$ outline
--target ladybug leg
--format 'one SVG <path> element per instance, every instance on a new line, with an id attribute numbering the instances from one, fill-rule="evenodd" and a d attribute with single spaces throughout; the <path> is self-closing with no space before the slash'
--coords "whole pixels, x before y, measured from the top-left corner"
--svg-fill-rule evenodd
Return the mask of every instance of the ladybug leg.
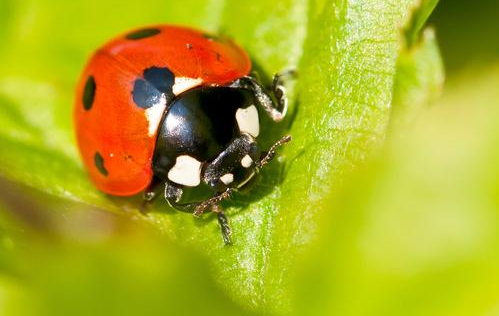
<path id="1" fill-rule="evenodd" d="M 280 106 L 277 108 L 283 109 L 283 117 L 285 116 L 288 108 L 288 99 L 287 94 L 286 83 L 287 79 L 296 77 L 296 70 L 287 70 L 280 73 L 275 74 L 272 83 L 271 90 L 277 101 Z"/>
<path id="2" fill-rule="evenodd" d="M 199 218 L 207 208 L 211 208 L 211 211 L 216 214 L 220 227 L 224 244 L 228 245 L 232 243 L 231 237 L 232 233 L 229 223 L 228 219 L 219 203 L 225 199 L 229 198 L 234 189 L 228 188 L 227 190 L 216 196 L 200 203 L 196 206 L 193 215 Z"/>
<path id="3" fill-rule="evenodd" d="M 221 201 L 228 199 L 235 189 L 231 188 L 227 188 L 225 191 L 211 198 L 199 203 L 195 204 L 193 215 L 196 217 L 198 217 L 202 215 L 206 209 L 211 208 L 217 207 Z"/>
<path id="4" fill-rule="evenodd" d="M 276 150 L 281 146 L 291 141 L 292 139 L 291 135 L 286 135 L 271 146 L 269 150 L 267 152 L 263 154 L 259 161 L 255 162 L 256 166 L 261 169 L 262 168 L 268 163 L 272 160 L 275 155 Z"/>
<path id="5" fill-rule="evenodd" d="M 149 186 L 143 193 L 142 199 L 142 203 L 139 208 L 140 212 L 144 214 L 146 214 L 148 210 L 147 209 L 150 203 L 156 198 L 158 193 L 160 189 L 163 184 L 161 180 L 154 176 Z"/>
<path id="6" fill-rule="evenodd" d="M 221 230 L 223 240 L 225 245 L 229 245 L 232 244 L 232 238 L 231 240 L 232 231 L 230 227 L 228 219 L 225 214 L 222 208 L 217 204 L 216 204 L 212 206 L 212 212 L 216 213 Z"/>
<path id="7" fill-rule="evenodd" d="M 165 186 L 164 197 L 171 206 L 174 207 L 177 205 L 181 198 L 183 193 L 182 189 L 166 181 Z"/>
<path id="8" fill-rule="evenodd" d="M 288 71 L 274 76 L 273 83 L 270 89 L 265 88 L 260 82 L 259 80 L 251 76 L 246 76 L 238 79 L 231 84 L 229 87 L 246 89 L 252 91 L 259 104 L 260 104 L 270 118 L 275 122 L 279 122 L 283 120 L 286 115 L 288 106 L 288 100 L 286 95 L 286 91 L 283 78 L 294 75 L 294 71 Z"/>
<path id="9" fill-rule="evenodd" d="M 152 201 L 156 198 L 158 193 L 160 189 L 163 184 L 161 180 L 154 176 L 148 188 L 144 191 L 143 195 L 143 199 L 145 203 L 151 202 Z"/>
<path id="10" fill-rule="evenodd" d="M 171 207 L 176 209 L 182 211 L 192 212 L 196 207 L 198 203 L 180 203 L 180 198 L 181 200 L 183 192 L 182 188 L 178 187 L 171 183 L 167 181 L 165 184 L 164 197 L 165 199 Z"/>
<path id="11" fill-rule="evenodd" d="M 222 200 L 227 199 L 230 195 L 233 189 L 228 189 L 224 192 L 212 198 L 200 203 L 195 203 L 185 204 L 179 203 L 182 195 L 182 189 L 168 183 L 165 185 L 165 198 L 169 204 L 171 206 L 176 209 L 184 211 L 193 211 L 193 215 L 197 217 L 201 216 L 206 209 L 211 208 L 212 212 L 216 213 L 221 230 L 223 241 L 227 245 L 232 243 L 231 238 L 232 231 L 230 227 L 229 222 L 223 210 L 219 205 Z"/>

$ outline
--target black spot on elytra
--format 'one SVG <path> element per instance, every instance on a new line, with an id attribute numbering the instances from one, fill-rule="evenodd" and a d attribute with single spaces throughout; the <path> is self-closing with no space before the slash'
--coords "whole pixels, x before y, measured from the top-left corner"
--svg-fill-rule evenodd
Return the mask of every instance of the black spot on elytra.
<path id="1" fill-rule="evenodd" d="M 84 108 L 87 111 L 91 109 L 94 101 L 96 88 L 96 84 L 95 80 L 93 76 L 89 76 L 86 82 L 84 87 L 82 100 Z"/>
<path id="2" fill-rule="evenodd" d="M 102 156 L 99 152 L 96 152 L 94 156 L 94 163 L 99 172 L 103 175 L 106 176 L 108 175 L 108 172 L 104 165 L 104 160 Z"/>
<path id="3" fill-rule="evenodd" d="M 141 78 L 135 80 L 134 86 L 132 94 L 133 100 L 138 107 L 145 109 L 149 108 L 160 102 L 162 97 L 165 96 L 167 104 L 174 96 L 172 89 L 174 82 L 174 74 L 167 68 L 152 67 L 144 70 L 143 79 Z"/>
<path id="4" fill-rule="evenodd" d="M 157 35 L 157 34 L 161 33 L 161 30 L 156 28 L 144 28 L 146 29 L 141 29 L 128 34 L 127 36 L 126 34 L 126 39 L 133 40 L 138 40 L 149 37 Z"/>
<path id="5" fill-rule="evenodd" d="M 191 50 L 193 47 L 193 45 L 189 43 L 186 44 L 187 49 Z"/>

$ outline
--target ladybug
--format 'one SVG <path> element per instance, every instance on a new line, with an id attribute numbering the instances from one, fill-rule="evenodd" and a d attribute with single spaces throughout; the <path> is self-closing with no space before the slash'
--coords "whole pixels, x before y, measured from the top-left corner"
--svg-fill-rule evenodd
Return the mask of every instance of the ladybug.
<path id="1" fill-rule="evenodd" d="M 77 141 L 84 164 L 95 186 L 107 194 L 118 196 L 131 196 L 142 192 L 146 201 L 150 201 L 163 189 L 165 199 L 174 209 L 191 212 L 198 217 L 207 209 L 217 213 L 225 244 L 230 242 L 231 230 L 226 217 L 219 204 L 237 190 L 245 186 L 273 157 L 277 148 L 292 139 L 289 135 L 281 138 L 266 150 L 261 149 L 257 140 L 267 127 L 260 124 L 261 115 L 266 115 L 274 122 L 281 122 L 286 115 L 287 101 L 281 75 L 275 75 L 272 87 L 265 88 L 256 77 L 250 75 L 252 64 L 246 52 L 229 39 L 210 35 L 190 28 L 167 25 L 158 25 L 129 32 L 109 42 L 95 52 L 84 70 L 77 88 L 74 115 Z"/>

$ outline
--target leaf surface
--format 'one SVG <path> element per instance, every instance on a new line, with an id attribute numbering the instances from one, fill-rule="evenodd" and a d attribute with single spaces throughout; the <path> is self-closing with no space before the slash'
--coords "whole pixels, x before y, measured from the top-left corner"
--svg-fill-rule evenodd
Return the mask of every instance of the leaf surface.
<path id="1" fill-rule="evenodd" d="M 235 1 L 197 0 L 179 4 L 156 0 L 146 0 L 139 2 L 61 1 L 7 0 L 9 19 L 2 20 L 10 35 L 0 54 L 5 65 L 0 71 L 0 174 L 4 177 L 52 195 L 119 213 L 125 212 L 150 223 L 166 235 L 206 254 L 210 260 L 210 272 L 235 301 L 253 310 L 284 314 L 291 309 L 289 275 L 293 273 L 297 257 L 305 250 L 315 235 L 319 215 L 332 209 L 323 199 L 335 194 L 333 187 L 383 143 L 390 118 L 399 55 L 403 42 L 402 28 L 409 22 L 413 11 L 420 3 L 414 0 L 367 0 L 353 1 L 289 0 L 273 2 L 258 0 L 243 4 Z M 290 117 L 262 141 L 268 145 L 281 134 L 290 133 L 294 139 L 262 173 L 262 179 L 249 195 L 241 194 L 234 196 L 229 213 L 234 234 L 234 246 L 223 247 L 217 222 L 209 215 L 200 220 L 169 209 L 163 201 L 156 201 L 150 213 L 144 217 L 138 210 L 140 203 L 137 198 L 125 199 L 110 198 L 96 191 L 86 176 L 74 145 L 71 117 L 74 85 L 87 57 L 104 41 L 114 35 L 136 26 L 158 22 L 181 23 L 220 32 L 232 37 L 249 51 L 258 70 L 268 77 L 285 69 L 297 69 L 299 75 L 290 87 Z M 417 66 L 407 71 L 420 71 Z"/>

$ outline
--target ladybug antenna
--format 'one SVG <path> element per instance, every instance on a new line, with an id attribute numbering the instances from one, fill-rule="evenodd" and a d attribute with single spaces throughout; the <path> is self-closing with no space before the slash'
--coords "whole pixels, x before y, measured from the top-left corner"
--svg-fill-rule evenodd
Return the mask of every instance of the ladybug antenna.
<path id="1" fill-rule="evenodd" d="M 285 144 L 290 142 L 292 139 L 291 135 L 286 135 L 279 140 L 270 147 L 270 148 L 258 162 L 256 162 L 256 166 L 261 169 L 263 167 L 271 161 L 275 155 L 276 150 L 281 146 Z"/>

